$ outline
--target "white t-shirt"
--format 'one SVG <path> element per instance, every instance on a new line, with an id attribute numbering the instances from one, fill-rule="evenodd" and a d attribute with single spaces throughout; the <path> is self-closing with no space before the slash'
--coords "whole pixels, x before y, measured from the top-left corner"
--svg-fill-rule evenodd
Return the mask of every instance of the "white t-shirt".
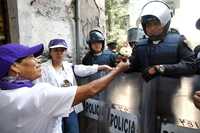
<path id="1" fill-rule="evenodd" d="M 62 68 L 58 71 L 56 71 L 52 65 L 52 61 L 50 60 L 41 65 L 42 71 L 42 76 L 34 82 L 37 82 L 35 83 L 42 82 L 47 82 L 54 86 L 60 87 L 63 85 L 64 81 L 65 80 L 69 81 L 69 82 L 72 86 L 76 86 L 77 84 L 76 85 L 75 75 L 80 76 L 78 77 L 83 77 L 96 73 L 98 70 L 98 65 L 86 66 L 88 65 L 74 65 L 74 71 L 72 68 L 73 64 L 71 63 L 66 62 L 68 61 L 63 61 L 63 70 Z M 62 126 L 61 128 L 62 122 L 62 117 L 58 117 L 56 123 L 55 129 L 54 130 L 58 133 L 62 133 Z M 83 105 L 81 104 L 79 104 L 70 109 L 70 111 L 71 113 L 74 109 L 77 114 L 83 110 Z M 66 117 L 65 115 L 64 117 Z M 59 125 L 61 126 L 58 126 Z"/>
<path id="2" fill-rule="evenodd" d="M 56 124 L 58 118 L 69 114 L 76 92 L 78 86 L 64 87 L 55 87 L 47 83 L 38 83 L 31 88 L 25 87 L 13 90 L 0 90 L 0 132 L 3 133 L 57 133 L 56 126 L 61 126 Z"/>
<path id="3" fill-rule="evenodd" d="M 60 87 L 65 86 L 71 85 L 74 86 L 78 85 L 76 83 L 75 75 L 79 77 L 85 77 L 89 75 L 91 75 L 97 72 L 98 70 L 98 65 L 81 65 L 83 64 L 78 65 L 74 65 L 74 69 L 72 69 L 73 64 L 66 61 L 64 61 L 62 62 L 63 66 L 59 70 L 55 70 L 52 64 L 52 61 L 50 60 L 41 65 L 42 71 L 42 76 L 34 82 L 47 82 L 54 86 Z M 75 110 L 76 113 L 82 112 L 83 108 L 82 104 L 77 104 L 79 105 L 73 106 L 75 107 L 71 109 L 71 111 Z"/>

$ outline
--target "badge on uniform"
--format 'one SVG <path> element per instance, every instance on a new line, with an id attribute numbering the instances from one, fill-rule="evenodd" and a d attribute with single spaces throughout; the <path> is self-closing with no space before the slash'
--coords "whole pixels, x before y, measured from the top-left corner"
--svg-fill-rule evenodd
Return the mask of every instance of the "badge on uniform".
<path id="1" fill-rule="evenodd" d="M 62 86 L 63 87 L 67 87 L 71 86 L 71 83 L 67 80 L 62 81 L 64 82 Z"/>

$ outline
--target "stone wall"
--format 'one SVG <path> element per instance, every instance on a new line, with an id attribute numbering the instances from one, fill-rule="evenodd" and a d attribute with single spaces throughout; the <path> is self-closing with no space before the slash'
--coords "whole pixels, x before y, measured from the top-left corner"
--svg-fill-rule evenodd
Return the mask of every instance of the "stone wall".
<path id="1" fill-rule="evenodd" d="M 19 42 L 28 45 L 32 45 L 40 43 L 45 43 L 45 49 L 47 49 L 48 43 L 51 39 L 58 38 L 63 38 L 69 43 L 69 47 L 68 51 L 69 55 L 73 57 L 73 60 L 77 60 L 74 58 L 81 58 L 76 56 L 76 38 L 75 33 L 76 29 L 75 24 L 75 0 L 17 0 L 14 4 L 13 0 L 8 0 L 8 8 L 11 4 L 13 6 L 7 10 L 15 16 L 9 16 L 10 20 L 15 19 L 11 23 L 11 39 L 13 36 L 12 42 Z M 81 0 L 79 9 L 80 13 L 80 30 L 81 28 L 80 34 L 81 50 L 83 54 L 81 54 L 82 57 L 85 52 L 85 47 L 86 45 L 85 38 L 90 30 L 94 28 L 98 27 L 104 31 L 105 27 L 104 12 L 104 5 L 104 1 L 100 0 Z M 12 8 L 15 6 L 17 8 Z"/>
<path id="2" fill-rule="evenodd" d="M 81 46 L 81 54 L 80 52 L 81 58 L 87 51 L 88 45 L 86 43 L 86 39 L 88 34 L 90 30 L 94 29 L 98 29 L 105 33 L 105 28 L 106 30 L 105 23 L 105 3 L 103 1 L 105 0 L 81 0 L 80 3 L 80 12 L 81 34 L 82 35 L 81 44 L 84 44 L 82 45 Z"/>
<path id="3" fill-rule="evenodd" d="M 51 39 L 58 38 L 62 38 L 66 40 L 69 44 L 69 47 L 68 52 L 71 56 L 75 45 L 74 30 L 73 9 L 71 5 L 72 4 L 71 0 L 66 1 L 64 0 L 25 0 L 27 1 L 22 0 L 18 0 L 18 10 L 19 24 L 19 28 L 20 42 L 29 45 L 41 43 L 45 43 L 45 49 L 47 49 L 48 43 Z"/>
<path id="4" fill-rule="evenodd" d="M 18 16 L 17 1 L 18 0 L 7 0 L 6 3 L 7 1 L 8 16 L 9 26 L 9 30 L 10 34 L 9 32 L 10 37 L 10 41 L 13 42 L 19 42 L 19 31 Z"/>

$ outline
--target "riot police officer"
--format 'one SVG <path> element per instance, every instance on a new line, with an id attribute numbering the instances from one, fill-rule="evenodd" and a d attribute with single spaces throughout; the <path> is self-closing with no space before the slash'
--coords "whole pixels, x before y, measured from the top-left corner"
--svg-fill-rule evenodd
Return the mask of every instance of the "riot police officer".
<path id="1" fill-rule="evenodd" d="M 198 83 L 196 83 L 197 87 L 196 86 L 195 91 L 193 97 L 193 101 L 195 106 L 199 109 L 200 109 L 200 93 L 199 86 L 200 88 L 199 84 L 198 80 L 199 82 L 199 77 L 196 82 Z M 196 58 L 197 70 L 197 74 L 200 74 L 200 45 L 197 45 L 194 49 L 195 54 Z M 199 31 L 200 29 L 200 17 L 196 22 L 196 27 Z"/>
<path id="2" fill-rule="evenodd" d="M 117 53 L 117 42 L 115 41 L 114 41 L 107 43 L 107 45 L 108 49 L 106 49 L 112 52 L 112 53 L 116 55 Z"/>
<path id="3" fill-rule="evenodd" d="M 116 56 L 110 51 L 106 50 L 107 51 L 104 51 L 105 43 L 105 38 L 102 32 L 98 30 L 91 30 L 89 33 L 88 37 L 87 42 L 89 46 L 89 51 L 85 56 L 82 61 L 83 64 L 86 65 L 98 64 L 101 65 L 108 65 L 112 67 L 116 66 L 115 65 L 115 60 Z"/>
<path id="4" fill-rule="evenodd" d="M 128 34 L 127 39 L 129 44 L 131 48 L 134 48 L 136 44 L 140 39 L 144 39 L 145 37 L 145 35 L 142 29 L 140 28 L 131 28 L 128 30 Z"/>
<path id="5" fill-rule="evenodd" d="M 172 16 L 170 9 L 167 4 L 161 1 L 151 1 L 143 6 L 140 18 L 140 20 L 143 30 L 147 37 L 147 38 L 141 40 L 137 43 L 130 59 L 130 69 L 133 71 L 137 71 L 142 73 L 143 78 L 147 81 L 144 85 L 148 86 L 155 85 L 157 81 L 153 82 L 147 82 L 155 77 L 159 76 L 174 77 L 178 77 L 191 75 L 196 72 L 195 57 L 193 52 L 188 46 L 185 40 L 185 37 L 177 33 L 173 33 L 169 32 L 169 29 Z M 158 94 L 160 90 L 166 92 L 161 88 L 157 88 L 154 86 L 143 90 L 142 102 L 142 127 L 143 133 L 155 133 L 160 132 L 159 128 L 161 127 L 158 121 L 162 121 L 162 118 L 165 118 L 165 114 L 169 115 L 170 119 L 169 122 L 174 122 L 173 113 L 171 107 L 171 96 L 175 93 L 171 92 L 165 96 L 168 101 L 166 101 L 165 105 L 161 105 L 157 100 L 163 100 Z M 165 109 L 169 112 L 161 112 Z M 169 87 L 167 91 L 172 91 Z M 171 89 L 176 90 L 176 87 Z M 161 87 L 161 85 L 158 86 Z"/>
<path id="6" fill-rule="evenodd" d="M 107 65 L 113 67 L 115 66 L 116 58 L 116 57 L 112 52 L 108 50 L 104 50 L 105 44 L 105 38 L 102 32 L 98 30 L 94 29 L 96 30 L 91 30 L 88 35 L 87 39 L 87 43 L 89 46 L 89 51 L 85 56 L 82 61 L 83 64 L 86 65 L 91 65 L 95 64 L 102 65 Z M 106 72 L 101 71 L 89 76 L 88 77 L 88 81 L 91 81 L 99 78 L 106 74 Z M 98 100 L 104 100 L 105 96 L 105 92 L 102 92 L 94 97 Z"/>
<path id="7" fill-rule="evenodd" d="M 88 52 L 83 59 L 82 62 L 85 65 L 91 65 L 95 64 L 102 65 L 108 65 L 112 67 L 116 66 L 115 65 L 115 60 L 116 56 L 110 51 L 108 50 L 104 50 L 105 44 L 105 38 L 102 32 L 98 30 L 95 29 L 90 31 L 87 38 L 87 43 L 89 47 L 89 51 Z M 93 131 L 94 132 L 105 132 L 106 129 L 101 126 L 98 122 L 93 122 L 90 126 L 90 131 L 87 132 L 89 132 Z M 92 75 L 87 77 L 88 78 L 83 80 L 88 80 L 84 82 L 87 82 L 92 81 L 101 77 L 107 74 L 105 71 L 98 71 L 98 72 Z M 93 97 L 95 100 L 106 101 L 106 91 L 103 91 L 97 95 Z M 99 117 L 102 117 L 100 115 L 99 113 Z"/>
<path id="8" fill-rule="evenodd" d="M 168 32 L 172 15 L 168 6 L 164 2 L 160 1 L 151 1 L 144 6 L 141 15 L 141 21 L 142 27 L 144 31 L 148 38 L 140 41 L 136 46 L 136 52 L 132 52 L 132 56 L 130 59 L 131 65 L 130 67 L 135 71 L 139 71 L 143 73 L 143 78 L 147 81 L 158 75 L 174 77 L 179 77 L 185 75 L 189 75 L 194 74 L 196 70 L 195 63 L 195 57 L 192 50 L 188 46 L 186 42 L 184 37 L 178 34 Z"/>

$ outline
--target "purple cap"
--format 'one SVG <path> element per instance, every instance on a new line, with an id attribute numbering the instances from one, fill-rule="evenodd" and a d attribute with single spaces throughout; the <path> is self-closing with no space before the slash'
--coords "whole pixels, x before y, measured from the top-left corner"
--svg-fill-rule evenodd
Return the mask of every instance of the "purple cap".
<path id="1" fill-rule="evenodd" d="M 43 50 L 44 49 L 43 44 L 40 44 L 32 47 L 28 47 L 20 44 L 15 44 L 11 43 L 13 44 L 7 44 L 0 46 L 0 69 L 1 67 L 0 72 L 0 79 L 4 76 L 6 75 L 9 70 L 11 65 L 17 60 L 21 58 L 26 57 L 32 55 L 34 55 L 36 57 L 42 54 Z"/>
<path id="2" fill-rule="evenodd" d="M 65 40 L 61 39 L 54 39 L 49 42 L 49 46 L 47 47 L 52 48 L 66 48 L 67 50 L 68 46 Z"/>

